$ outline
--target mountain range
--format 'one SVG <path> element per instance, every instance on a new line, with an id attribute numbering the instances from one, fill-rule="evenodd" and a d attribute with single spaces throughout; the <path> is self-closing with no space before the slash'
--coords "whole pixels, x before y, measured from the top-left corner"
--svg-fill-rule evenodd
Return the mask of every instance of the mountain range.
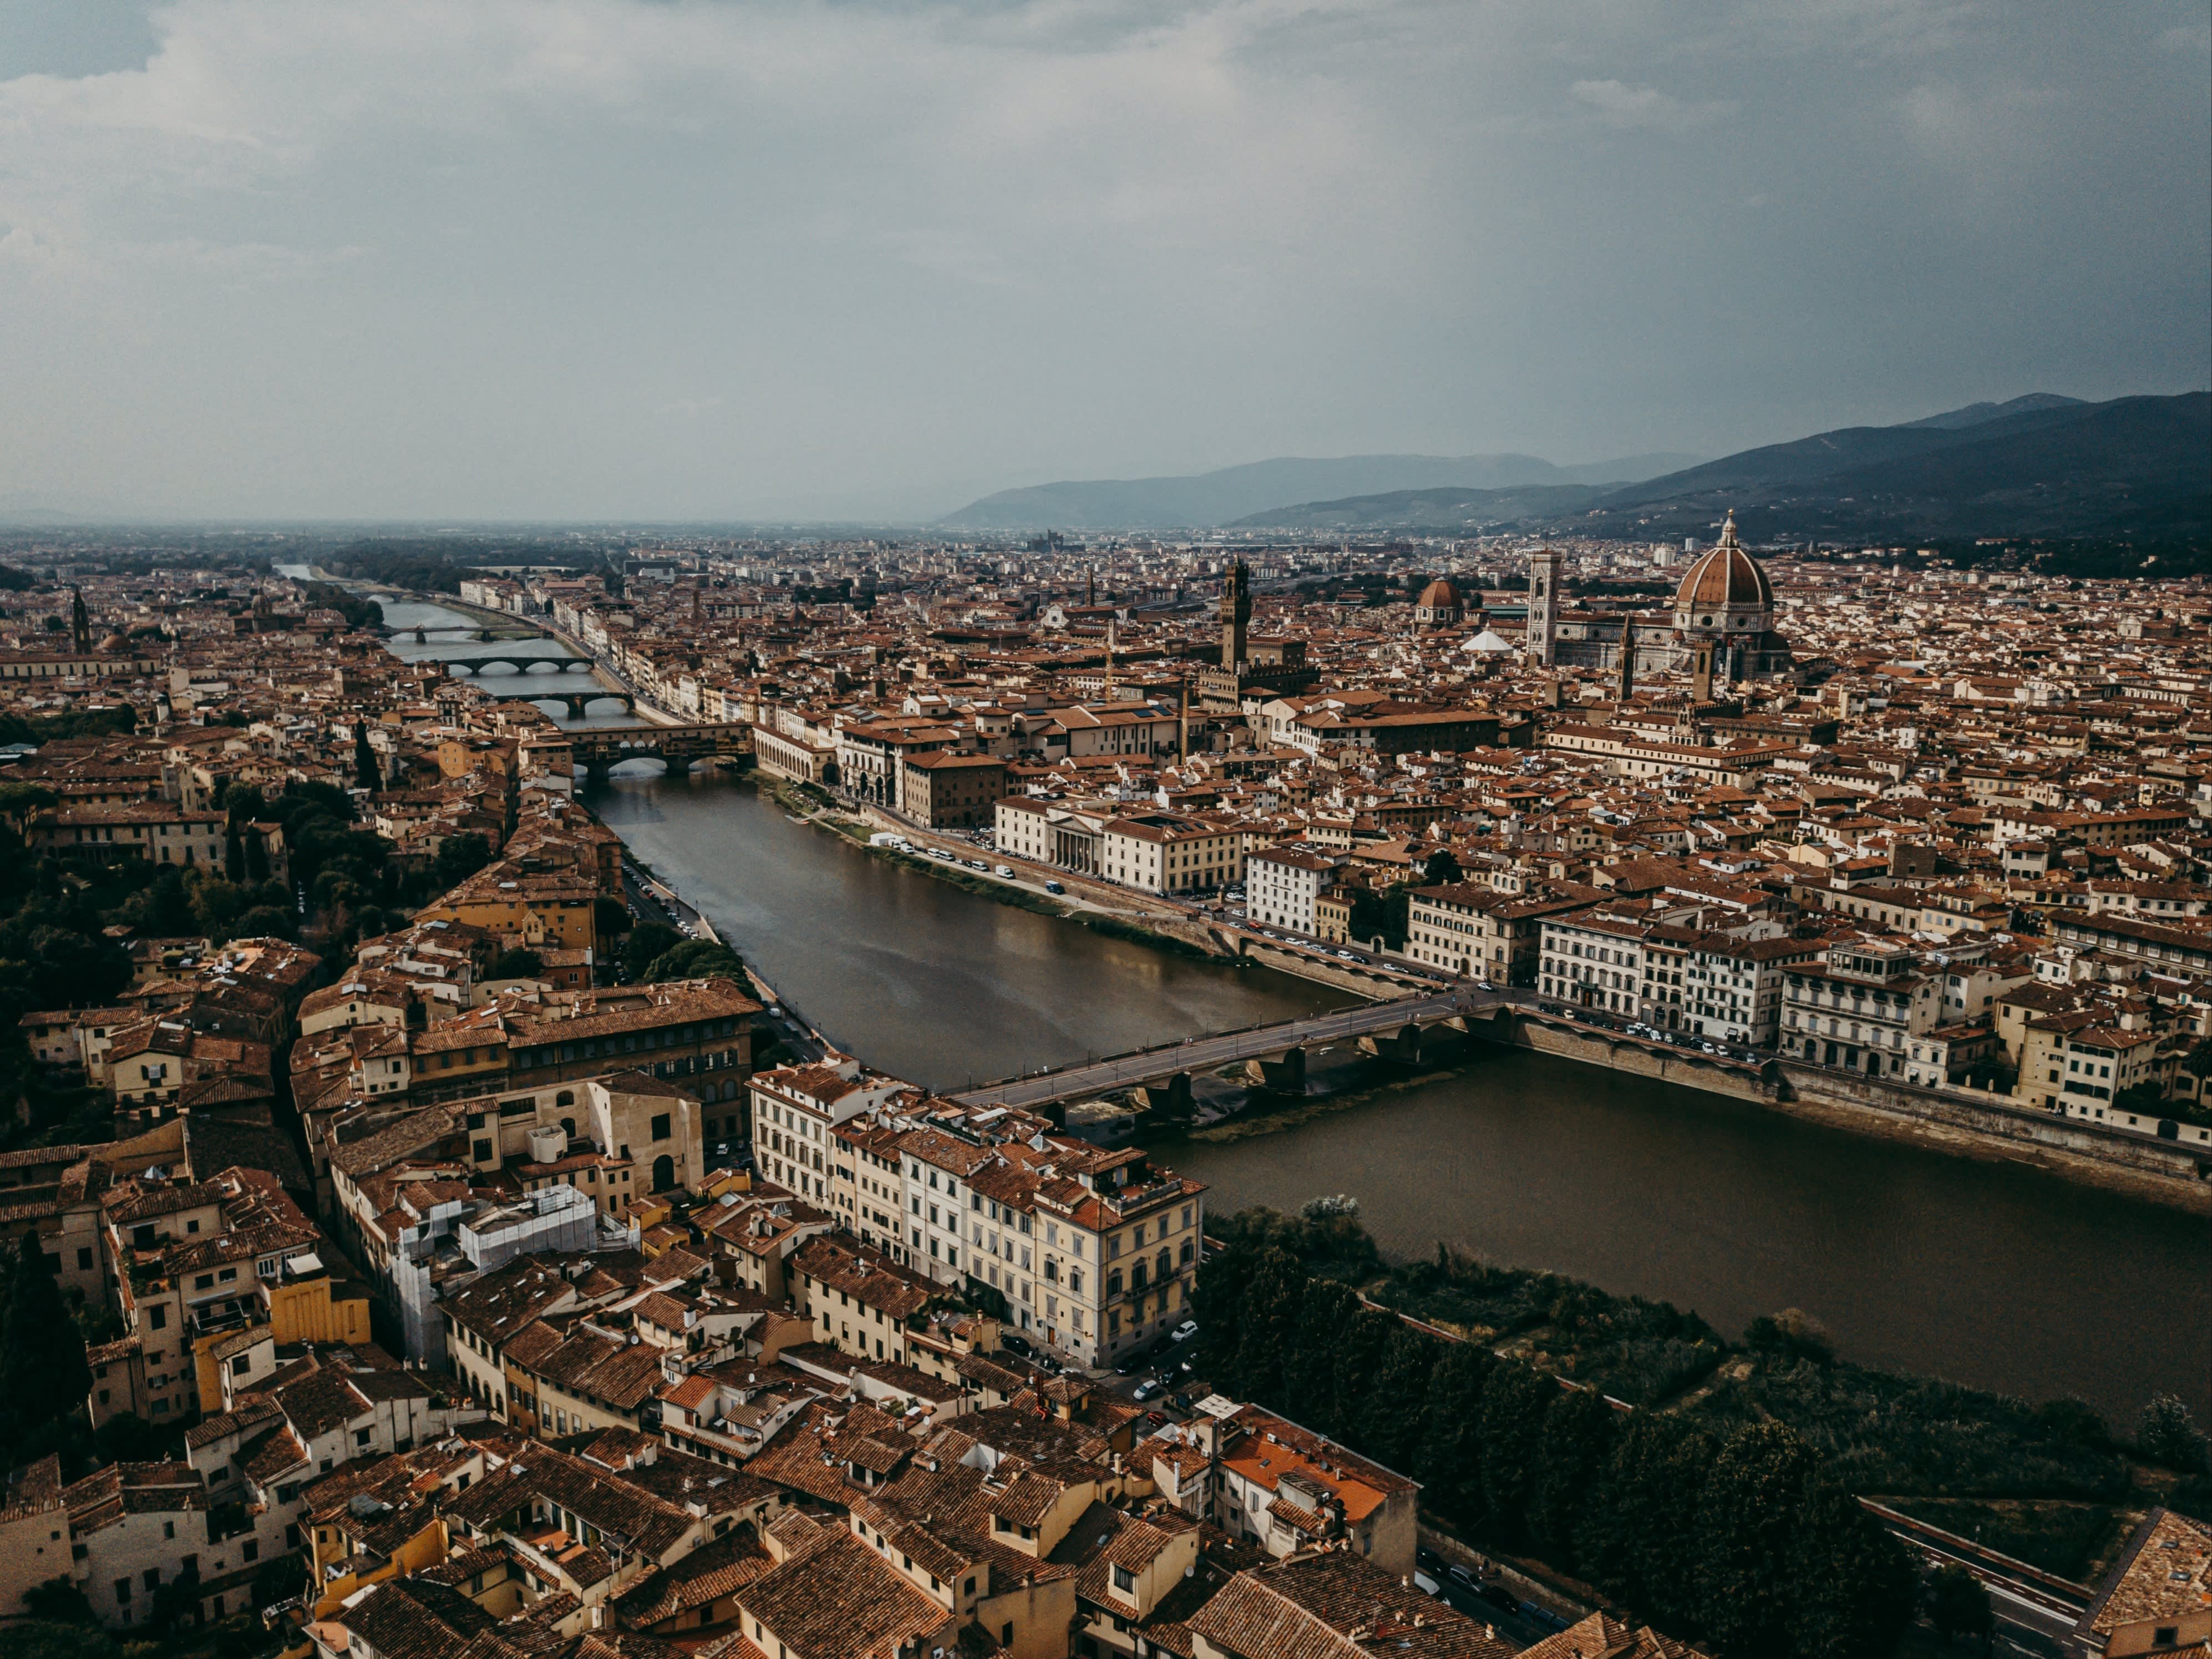
<path id="1" fill-rule="evenodd" d="M 1847 428 L 1758 448 L 1619 487 L 1546 489 L 1409 489 L 1297 503 L 1246 516 L 1237 527 L 1327 530 L 1547 528 L 1633 539 L 1702 533 L 1733 510 L 1747 540 L 1784 541 L 1988 535 L 2201 535 L 2212 527 L 2212 396 L 2199 392 L 2171 397 L 2135 397 L 2094 404 L 2046 393 L 1966 407 L 1895 426 Z"/>
<path id="2" fill-rule="evenodd" d="M 1494 491 L 1530 486 L 1620 485 L 1671 472 L 1696 463 L 1698 457 L 1662 453 L 1562 467 L 1524 453 L 1504 453 L 1458 457 L 1382 454 L 1325 459 L 1281 458 L 1194 475 L 1123 480 L 1067 481 L 1000 491 L 975 501 L 938 521 L 949 528 L 1168 529 L 1220 526 L 1293 501 L 1454 487 Z"/>

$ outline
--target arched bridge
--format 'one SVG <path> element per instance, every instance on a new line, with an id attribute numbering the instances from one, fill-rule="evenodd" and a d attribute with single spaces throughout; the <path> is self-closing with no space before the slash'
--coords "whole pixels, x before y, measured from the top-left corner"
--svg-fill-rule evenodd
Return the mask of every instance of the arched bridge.
<path id="1" fill-rule="evenodd" d="M 417 661 L 436 661 L 454 673 L 466 675 L 479 674 L 485 666 L 504 665 L 520 673 L 547 672 L 566 673 L 578 669 L 588 673 L 593 665 L 587 658 L 551 655 L 542 653 L 487 655 L 447 659 L 418 659 Z"/>
<path id="2" fill-rule="evenodd" d="M 1464 1033 L 1470 1015 L 1486 1015 L 1506 998 L 1484 988 L 1470 986 L 1432 996 L 1395 999 L 1307 1018 L 1208 1036 L 995 1083 L 952 1097 L 963 1103 L 1030 1107 L 1140 1085 L 1158 1107 L 1188 1109 L 1190 1076 L 1242 1061 L 1254 1086 L 1280 1092 L 1302 1093 L 1310 1046 L 1353 1038 L 1363 1050 L 1377 1057 L 1418 1064 L 1425 1028 L 1447 1024 Z"/>
<path id="3" fill-rule="evenodd" d="M 610 767 L 632 759 L 660 758 L 673 771 L 681 771 L 699 760 L 750 758 L 750 727 L 744 723 L 704 722 L 665 726 L 646 725 L 582 729 L 568 733 L 571 763 L 585 767 L 592 781 L 603 781 Z"/>
<path id="4" fill-rule="evenodd" d="M 501 690 L 495 694 L 495 700 L 562 704 L 570 718 L 580 720 L 585 717 L 591 704 L 603 701 L 611 701 L 620 703 L 626 711 L 635 713 L 635 700 L 633 695 L 626 691 L 596 687 L 584 691 L 533 690 Z"/>

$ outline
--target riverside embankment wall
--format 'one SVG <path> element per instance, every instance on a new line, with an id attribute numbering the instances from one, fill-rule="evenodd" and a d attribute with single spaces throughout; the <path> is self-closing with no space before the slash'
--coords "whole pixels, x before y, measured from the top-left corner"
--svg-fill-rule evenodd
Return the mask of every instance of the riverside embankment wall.
<path id="1" fill-rule="evenodd" d="M 1569 1030 L 1522 1014 L 1502 1011 L 1492 1019 L 1470 1022 L 1474 1033 L 1491 1041 L 1679 1086 L 1733 1097 L 1856 1133 L 1908 1139 L 1954 1154 L 2030 1163 L 2077 1180 L 2212 1214 L 2212 1158 L 2174 1143 L 2113 1130 L 2004 1103 L 1886 1082 L 1779 1060 L 1770 1062 L 1756 1074 L 1625 1038 Z"/>

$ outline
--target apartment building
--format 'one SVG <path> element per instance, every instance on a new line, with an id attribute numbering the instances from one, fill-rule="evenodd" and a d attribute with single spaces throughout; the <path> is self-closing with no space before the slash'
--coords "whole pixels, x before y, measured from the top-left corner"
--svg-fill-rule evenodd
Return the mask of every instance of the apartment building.
<path id="1" fill-rule="evenodd" d="M 847 1056 L 830 1055 L 821 1065 L 778 1067 L 748 1079 L 755 1158 L 762 1176 L 812 1204 L 828 1206 L 847 1227 L 859 1231 L 859 1173 L 851 1148 L 836 1133 L 842 1126 L 901 1096 L 913 1096 L 912 1085 L 864 1073 L 858 1061 Z"/>
<path id="2" fill-rule="evenodd" d="M 900 809 L 926 829 L 956 829 L 994 824 L 997 804 L 1006 793 L 1006 762 L 997 756 L 939 750 L 901 758 Z"/>
<path id="3" fill-rule="evenodd" d="M 1341 860 L 1304 845 L 1269 847 L 1249 855 L 1246 862 L 1247 915 L 1253 922 L 1313 936 L 1317 929 L 1316 905 L 1320 894 L 1334 884 Z"/>
<path id="4" fill-rule="evenodd" d="M 1911 1039 L 1931 1031 L 1942 1023 L 1942 980 L 1922 971 L 1917 954 L 1904 945 L 1863 940 L 1831 945 L 1821 963 L 1793 965 L 1785 971 L 1781 1050 L 1810 1063 L 1841 1066 L 1875 1076 L 1903 1078 Z"/>
<path id="5" fill-rule="evenodd" d="M 1418 1483 L 1256 1405 L 1239 1405 L 1214 1395 L 1188 1421 L 1146 1443 L 1160 1495 L 1181 1511 L 1260 1547 L 1278 1560 L 1339 1540 L 1347 1551 L 1394 1576 L 1413 1571 L 1418 1540 Z"/>
<path id="6" fill-rule="evenodd" d="M 1212 890 L 1242 882 L 1245 873 L 1243 828 L 1190 816 L 1156 812 L 1117 816 L 1106 822 L 1101 841 L 1100 874 L 1114 881 L 1160 894 Z"/>
<path id="7" fill-rule="evenodd" d="M 1497 986 L 1530 986 L 1539 979 L 1546 920 L 1585 907 L 1588 895 L 1568 896 L 1510 893 L 1474 883 L 1454 883 L 1415 890 L 1409 896 L 1407 938 L 1404 953 L 1408 959 Z"/>

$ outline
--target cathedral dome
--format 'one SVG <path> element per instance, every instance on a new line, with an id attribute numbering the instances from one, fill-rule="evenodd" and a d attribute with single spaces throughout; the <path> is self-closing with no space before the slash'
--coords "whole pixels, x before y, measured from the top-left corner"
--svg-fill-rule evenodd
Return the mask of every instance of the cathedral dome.
<path id="1" fill-rule="evenodd" d="M 1449 626 L 1457 623 L 1462 617 L 1462 602 L 1458 591 L 1449 580 L 1440 577 L 1433 580 L 1422 591 L 1415 603 L 1415 617 L 1418 624 Z"/>
<path id="2" fill-rule="evenodd" d="M 1771 584 L 1760 564 L 1739 545 L 1731 513 L 1717 544 L 1692 564 L 1680 584 L 1674 602 L 1675 628 L 1698 633 L 1765 632 L 1771 628 L 1774 600 Z"/>

